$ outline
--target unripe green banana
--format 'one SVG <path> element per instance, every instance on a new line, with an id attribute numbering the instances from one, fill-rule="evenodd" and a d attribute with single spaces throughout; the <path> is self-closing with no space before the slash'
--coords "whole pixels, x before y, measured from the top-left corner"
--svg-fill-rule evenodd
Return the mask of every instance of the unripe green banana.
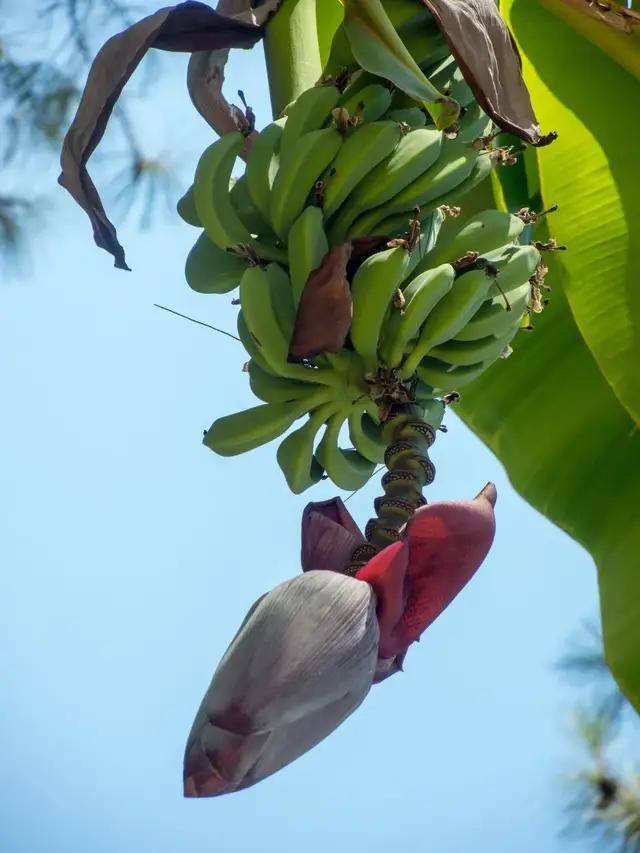
<path id="1" fill-rule="evenodd" d="M 371 462 L 378 464 L 383 462 L 387 443 L 383 438 L 381 426 L 375 422 L 367 412 L 363 412 L 361 405 L 353 408 L 348 417 L 349 433 L 350 439 L 354 447 L 363 457 Z"/>
<path id="2" fill-rule="evenodd" d="M 267 403 L 217 419 L 205 434 L 203 443 L 219 455 L 230 456 L 241 454 L 271 441 L 283 433 L 300 417 L 308 411 L 328 401 L 331 393 L 329 389 L 316 387 L 306 397 L 282 403 Z"/>
<path id="3" fill-rule="evenodd" d="M 449 140 L 445 140 L 437 160 L 427 169 L 386 202 L 358 218 L 348 232 L 350 237 L 387 232 L 380 230 L 381 223 L 397 214 L 405 214 L 419 207 L 422 215 L 441 202 L 439 200 L 461 185 L 471 174 L 479 158 L 487 155 L 480 155 L 474 148 Z M 420 131 L 416 130 L 407 135 L 404 139 L 409 139 Z M 430 132 L 426 130 L 421 133 Z"/>
<path id="4" fill-rule="evenodd" d="M 230 195 L 234 209 L 243 224 L 251 234 L 264 240 L 275 242 L 276 238 L 269 225 L 251 199 L 248 189 L 246 173 L 232 183 Z"/>
<path id="5" fill-rule="evenodd" d="M 340 101 L 340 106 L 352 116 L 358 116 L 365 122 L 375 122 L 389 109 L 392 97 L 389 88 L 378 83 L 372 83 Z"/>
<path id="6" fill-rule="evenodd" d="M 310 132 L 301 137 L 281 164 L 273 185 L 270 212 L 270 221 L 276 233 L 286 241 L 290 227 L 301 213 L 306 204 L 307 199 L 317 180 L 333 160 L 342 144 L 343 138 L 336 128 L 332 127 Z"/>
<path id="7" fill-rule="evenodd" d="M 453 338 L 463 328 L 476 312 L 484 300 L 496 277 L 488 275 L 484 269 L 468 271 L 456 279 L 450 291 L 437 304 L 425 322 L 416 345 L 406 359 L 401 369 L 401 377 L 407 378 L 413 375 L 423 358 L 432 348 Z"/>
<path id="8" fill-rule="evenodd" d="M 191 185 L 177 203 L 177 211 L 180 216 L 186 223 L 196 227 L 203 228 L 202 223 L 197 213 L 193 191 L 193 186 Z"/>
<path id="9" fill-rule="evenodd" d="M 335 413 L 337 404 L 333 402 L 329 402 L 310 413 L 307 423 L 284 438 L 277 451 L 277 460 L 289 487 L 294 494 L 300 494 L 320 480 L 324 473 L 323 467 L 314 456 L 314 444 L 318 433 L 327 420 Z"/>
<path id="10" fill-rule="evenodd" d="M 380 78 L 368 72 L 361 68 L 357 68 L 350 73 L 347 84 L 344 88 L 340 99 L 337 105 L 339 107 L 343 106 L 344 102 L 349 100 L 356 94 L 372 84 L 380 84 Z"/>
<path id="11" fill-rule="evenodd" d="M 329 419 L 324 435 L 316 451 L 316 457 L 331 479 L 339 488 L 351 491 L 356 490 L 363 486 L 371 476 L 375 468 L 375 464 L 366 459 L 354 449 L 343 450 L 338 446 L 338 442 L 340 430 L 348 414 L 348 409 L 343 409 Z"/>
<path id="12" fill-rule="evenodd" d="M 485 155 L 478 157 L 472 166 L 470 175 L 452 190 L 429 201 L 421 206 L 417 217 L 424 227 L 425 220 L 430 218 L 437 209 L 443 205 L 450 205 L 457 204 L 462 197 L 487 177 L 493 169 L 493 164 L 490 158 Z M 383 234 L 391 238 L 406 232 L 408 220 L 417 218 L 413 208 L 402 213 L 397 213 L 377 221 L 375 215 L 377 211 L 371 211 L 369 215 L 361 217 L 347 233 L 350 238 L 361 236 L 367 233 Z M 433 187 L 434 193 L 441 189 L 442 185 Z M 453 175 L 448 175 L 447 180 L 451 180 Z M 380 209 L 384 211 L 385 205 Z"/>
<path id="13" fill-rule="evenodd" d="M 441 362 L 436 359 L 426 358 L 420 365 L 417 372 L 420 380 L 428 385 L 433 389 L 434 395 L 441 395 L 455 391 L 479 377 L 491 365 L 487 363 L 481 363 L 473 366 L 459 367 L 452 369 L 451 365 Z"/>
<path id="14" fill-rule="evenodd" d="M 281 164 L 292 154 L 297 142 L 305 135 L 322 127 L 341 97 L 340 91 L 335 85 L 319 85 L 303 91 L 287 109 L 287 115 L 280 144 Z"/>
<path id="15" fill-rule="evenodd" d="M 293 380 L 274 375 L 266 371 L 253 358 L 249 361 L 248 368 L 251 390 L 257 398 L 265 402 L 285 402 L 299 398 L 309 392 L 311 386 L 307 383 Z"/>
<path id="16" fill-rule="evenodd" d="M 404 311 L 394 310 L 384 325 L 380 350 L 382 359 L 389 368 L 397 367 L 401 362 L 408 344 L 418 333 L 437 303 L 450 291 L 455 279 L 455 270 L 448 264 L 443 264 L 432 269 L 428 269 L 417 276 L 403 289 L 405 304 Z"/>
<path id="17" fill-rule="evenodd" d="M 344 0 L 345 9 L 344 26 L 354 56 L 359 65 L 370 72 L 390 81 L 398 88 L 425 106 L 430 113 L 438 130 L 447 128 L 455 122 L 459 113 L 459 104 L 436 89 L 423 73 L 396 32 L 380 0 Z"/>
<path id="18" fill-rule="evenodd" d="M 419 260 L 417 248 L 410 252 L 401 245 L 376 253 L 365 260 L 358 269 L 353 279 L 351 288 L 353 305 L 353 315 L 350 333 L 351 341 L 356 352 L 363 358 L 370 369 L 375 369 L 379 336 L 382 325 L 394 294 Z"/>
<path id="19" fill-rule="evenodd" d="M 362 181 L 356 188 L 341 209 L 329 229 L 330 242 L 335 245 L 344 241 L 353 222 L 364 212 L 373 208 L 377 210 L 434 165 L 438 160 L 442 149 L 443 137 L 440 131 L 427 128 L 419 128 L 409 132 L 401 139 L 393 153 L 379 164 L 370 172 L 366 181 Z"/>
<path id="20" fill-rule="evenodd" d="M 330 218 L 351 194 L 356 186 L 383 160 L 389 156 L 397 146 L 401 138 L 401 130 L 398 123 L 391 121 L 382 121 L 364 124 L 347 137 L 324 178 L 324 189 L 323 212 L 326 219 Z"/>
<path id="21" fill-rule="evenodd" d="M 517 327 L 529 306 L 531 295 L 531 286 L 528 282 L 512 290 L 508 294 L 497 296 L 483 304 L 465 327 L 455 336 L 454 340 L 463 341 L 469 341 L 478 340 L 489 335 L 499 337 L 506 334 L 511 327 Z"/>
<path id="22" fill-rule="evenodd" d="M 498 272 L 496 282 L 488 292 L 488 297 L 501 297 L 503 293 L 508 295 L 510 291 L 527 282 L 534 274 L 541 259 L 540 252 L 532 245 L 518 247 L 505 253 L 501 259 L 494 262 Z"/>
<path id="23" fill-rule="evenodd" d="M 272 185 L 278 170 L 280 145 L 286 118 L 275 121 L 262 130 L 254 140 L 249 154 L 245 173 L 248 192 L 255 206 L 260 212 L 265 220 L 269 222 Z"/>
<path id="24" fill-rule="evenodd" d="M 508 345 L 518 331 L 517 326 L 509 331 L 504 337 L 500 338 L 490 335 L 482 339 L 468 341 L 452 340 L 433 348 L 429 352 L 427 356 L 457 367 L 462 366 L 470 366 L 498 358 Z"/>
<path id="25" fill-rule="evenodd" d="M 231 250 L 222 250 L 210 240 L 204 231 L 199 237 L 187 256 L 185 267 L 185 277 L 188 284 L 193 290 L 200 293 L 215 294 L 223 294 L 234 290 L 238 285 L 243 274 L 248 267 L 247 259 Z"/>
<path id="26" fill-rule="evenodd" d="M 238 335 L 246 351 L 250 357 L 264 372 L 304 383 L 337 387 L 341 384 L 341 379 L 338 373 L 332 369 L 311 367 L 293 363 L 278 364 L 274 366 L 275 362 L 270 363 L 265 357 L 261 342 L 255 338 L 250 330 L 242 311 L 238 313 L 237 326 Z M 271 311 L 271 324 L 276 330 L 275 334 L 281 337 L 282 333 L 272 308 Z"/>
<path id="27" fill-rule="evenodd" d="M 424 111 L 417 107 L 405 107 L 407 108 L 393 109 L 388 111 L 381 119 L 386 120 L 395 121 L 399 123 L 408 125 L 411 128 L 421 128 L 426 125 L 427 117 Z"/>
<path id="28" fill-rule="evenodd" d="M 211 240 L 223 249 L 231 248 L 240 244 L 250 245 L 260 257 L 267 259 L 278 259 L 286 261 L 286 253 L 265 244 L 257 243 L 240 219 L 234 208 L 229 191 L 231 172 L 236 159 L 244 144 L 244 137 L 237 131 L 223 136 L 207 148 L 200 159 L 196 171 L 194 183 L 194 197 L 197 214 Z"/>
<path id="29" fill-rule="evenodd" d="M 320 267 L 323 259 L 329 250 L 329 246 L 324 230 L 323 223 L 324 217 L 321 209 L 314 206 L 307 206 L 291 227 L 288 236 L 288 252 L 293 303 L 297 307 L 310 274 L 314 270 Z"/>
<path id="30" fill-rule="evenodd" d="M 257 266 L 251 267 L 245 271 L 240 283 L 240 302 L 244 319 L 251 334 L 256 342 L 265 361 L 276 374 L 280 374 L 287 362 L 290 340 L 283 322 L 281 307 L 285 300 L 282 293 L 285 286 L 282 275 L 286 276 L 278 265 L 271 264 L 265 269 Z"/>
<path id="31" fill-rule="evenodd" d="M 473 101 L 466 108 L 458 123 L 458 131 L 456 137 L 457 142 L 465 144 L 471 144 L 477 139 L 490 134 L 493 127 L 493 121 L 484 112 L 477 102 Z"/>
<path id="32" fill-rule="evenodd" d="M 487 210 L 476 214 L 466 221 L 456 231 L 449 231 L 445 238 L 441 238 L 420 264 L 418 270 L 445 263 L 452 263 L 461 258 L 469 251 L 474 251 L 481 255 L 493 251 L 517 240 L 524 228 L 523 220 L 506 212 L 497 210 Z"/>
<path id="33" fill-rule="evenodd" d="M 446 95 L 454 99 L 464 108 L 471 104 L 474 100 L 473 92 L 468 85 L 465 80 L 453 57 L 448 55 L 431 71 L 427 73 L 432 84 Z"/>

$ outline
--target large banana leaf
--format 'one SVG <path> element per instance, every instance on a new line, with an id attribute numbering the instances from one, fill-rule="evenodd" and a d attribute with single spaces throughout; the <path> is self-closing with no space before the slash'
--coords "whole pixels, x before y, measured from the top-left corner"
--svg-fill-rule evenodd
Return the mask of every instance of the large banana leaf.
<path id="1" fill-rule="evenodd" d="M 503 0 L 501 6 L 523 53 L 525 77 L 542 125 L 557 130 L 560 138 L 554 145 L 538 154 L 541 188 L 545 203 L 557 203 L 560 209 L 553 222 L 559 239 L 571 248 L 561 261 L 566 270 L 566 295 L 579 328 L 609 384 L 636 422 L 640 422 L 640 289 L 638 278 L 640 267 L 640 194 L 637 187 L 640 174 L 636 152 L 640 130 L 640 82 L 567 22 L 574 19 L 607 32 L 612 27 L 570 8 L 560 0 Z M 640 40 L 615 31 L 617 37 L 628 40 L 640 54 Z"/>
<path id="2" fill-rule="evenodd" d="M 586 341 L 591 326 L 611 321 L 606 312 L 588 314 L 587 331 L 579 326 L 575 299 L 584 310 L 588 302 L 580 291 L 584 269 L 574 254 L 589 251 L 579 232 L 578 207 L 569 198 L 563 199 L 575 216 L 555 214 L 551 224 L 554 235 L 571 243 L 571 253 L 545 256 L 551 270 L 547 279 L 553 286 L 552 305 L 537 321 L 533 333 L 519 335 L 512 358 L 493 367 L 465 392 L 458 412 L 502 460 L 516 489 L 533 505 L 590 551 L 598 567 L 604 635 L 608 663 L 625 693 L 640 711 L 640 433 L 635 421 L 614 391 Z M 544 126 L 559 126 L 548 118 L 553 102 L 564 131 L 555 146 L 543 152 L 528 152 L 526 162 L 511 170 L 502 170 L 502 186 L 496 196 L 512 207 L 528 204 L 539 209 L 541 189 L 546 203 L 556 199 L 548 196 L 549 175 L 544 158 L 554 155 L 553 177 L 568 195 L 573 182 L 588 210 L 591 196 L 579 185 L 592 173 L 574 147 L 563 105 L 555 94 L 543 93 L 540 77 L 532 70 L 532 55 L 574 70 L 574 50 L 565 26 L 529 0 L 503 0 L 502 6 L 518 36 L 525 30 L 539 42 L 554 43 L 549 52 L 535 48 L 527 55 L 527 35 L 521 39 L 527 81 L 534 91 L 535 107 L 543 116 Z M 619 277 L 612 286 L 605 275 L 599 279 L 608 305 L 616 301 L 616 288 L 625 291 Z M 593 265 L 605 264 L 603 243 L 592 256 Z M 557 151 L 566 143 L 573 149 L 573 161 Z M 631 376 L 634 366 L 618 353 L 622 368 Z M 627 317 L 638 323 L 640 316 L 630 305 Z M 514 10 L 526 3 L 526 23 Z M 630 148 L 626 156 L 630 182 L 633 159 Z M 575 54 L 598 49 L 579 44 Z M 551 36 L 557 29 L 562 47 Z"/>

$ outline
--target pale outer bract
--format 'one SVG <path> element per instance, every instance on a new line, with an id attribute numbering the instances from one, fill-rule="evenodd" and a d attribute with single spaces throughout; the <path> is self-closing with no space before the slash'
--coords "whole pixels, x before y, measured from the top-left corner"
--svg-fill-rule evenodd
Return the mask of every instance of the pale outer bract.
<path id="1" fill-rule="evenodd" d="M 292 761 L 321 741 L 361 704 L 370 689 L 376 669 L 379 637 L 375 594 L 368 584 L 331 571 L 311 571 L 284 582 L 254 604 L 215 672 L 192 727 L 185 754 L 185 795 L 190 796 L 216 796 L 253 785 Z"/>

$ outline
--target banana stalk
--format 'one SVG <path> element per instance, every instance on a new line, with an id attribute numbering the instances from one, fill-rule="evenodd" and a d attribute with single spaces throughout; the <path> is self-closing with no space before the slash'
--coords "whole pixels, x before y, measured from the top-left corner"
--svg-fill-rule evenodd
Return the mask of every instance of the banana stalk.
<path id="1" fill-rule="evenodd" d="M 407 404 L 397 408 L 385 425 L 383 433 L 387 443 L 384 459 L 387 470 L 382 479 L 383 495 L 377 498 L 374 504 L 376 517 L 370 519 L 365 528 L 366 543 L 356 546 L 345 569 L 346 574 L 353 576 L 376 554 L 400 538 L 400 531 L 418 508 L 427 502 L 422 493 L 425 486 L 430 485 L 435 477 L 435 467 L 427 453 L 435 440 L 436 432 L 442 420 L 445 405 L 436 401 L 426 410 L 417 405 Z"/>

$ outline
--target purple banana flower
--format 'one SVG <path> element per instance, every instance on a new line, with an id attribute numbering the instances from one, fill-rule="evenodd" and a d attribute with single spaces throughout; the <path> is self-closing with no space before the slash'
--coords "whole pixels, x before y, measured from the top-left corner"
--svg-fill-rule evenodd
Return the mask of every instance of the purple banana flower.
<path id="1" fill-rule="evenodd" d="M 199 709 L 185 748 L 184 791 L 187 797 L 217 796 L 252 786 L 302 755 L 331 733 L 361 704 L 373 684 L 400 670 L 408 648 L 461 591 L 483 561 L 493 541 L 495 488 L 491 483 L 472 501 L 439 502 L 419 509 L 403 529 L 399 540 L 376 555 L 352 578 L 341 573 L 355 547 L 366 541 L 340 499 L 308 505 L 302 517 L 302 573 L 258 599 L 250 610 L 219 665 Z"/>

